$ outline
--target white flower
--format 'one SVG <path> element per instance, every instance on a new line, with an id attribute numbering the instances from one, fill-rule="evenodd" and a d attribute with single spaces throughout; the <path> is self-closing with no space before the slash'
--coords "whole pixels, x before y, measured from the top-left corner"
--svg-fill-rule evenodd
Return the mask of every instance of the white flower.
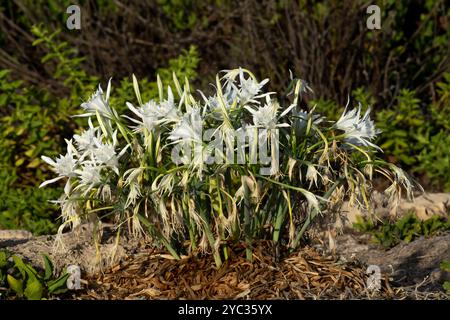
<path id="1" fill-rule="evenodd" d="M 74 157 L 76 151 L 73 145 L 71 140 L 69 141 L 66 140 L 67 144 L 67 155 L 61 155 L 55 161 L 50 158 L 46 156 L 42 156 L 41 159 L 54 168 L 53 169 L 58 175 L 58 177 L 50 180 L 45 181 L 39 186 L 41 187 L 55 182 L 63 178 L 70 178 L 76 176 L 75 169 L 77 165 L 77 161 Z"/>
<path id="2" fill-rule="evenodd" d="M 225 74 L 223 78 L 226 80 L 225 84 L 226 88 L 226 92 L 223 96 L 227 97 L 227 93 L 231 93 L 233 99 L 237 96 L 239 101 L 242 106 L 248 103 L 252 103 L 259 104 L 259 102 L 255 99 L 260 98 L 271 94 L 269 93 L 260 94 L 261 90 L 264 86 L 270 79 L 265 79 L 259 83 L 249 71 L 245 70 L 241 68 L 230 70 L 225 70 Z M 245 80 L 244 71 L 250 76 Z M 239 84 L 236 79 L 239 75 Z"/>
<path id="3" fill-rule="evenodd" d="M 346 136 L 344 140 L 348 143 L 358 146 L 371 147 L 375 148 L 380 149 L 380 148 L 371 142 L 376 136 L 380 131 L 376 129 L 374 124 L 369 116 L 370 110 L 369 108 L 361 119 L 361 104 L 359 107 L 347 112 L 347 106 L 340 118 L 334 125 L 337 129 L 344 131 Z"/>
<path id="4" fill-rule="evenodd" d="M 80 185 L 78 186 L 89 186 L 89 189 L 101 183 L 101 171 L 102 167 L 87 163 L 80 168 L 82 169 L 75 170 L 80 180 Z"/>
<path id="5" fill-rule="evenodd" d="M 317 180 L 318 172 L 314 165 L 308 165 L 306 176 L 306 178 L 310 183 L 310 188 L 314 182 L 317 188 Z"/>
<path id="6" fill-rule="evenodd" d="M 83 135 L 77 138 L 78 140 L 84 148 L 80 148 L 80 152 L 83 149 L 84 152 L 79 159 L 79 163 L 83 165 L 87 163 L 98 166 L 104 166 L 108 167 L 113 170 L 117 174 L 119 174 L 119 160 L 125 153 L 130 145 L 126 145 L 117 155 L 116 149 L 118 144 L 117 135 L 117 131 L 114 131 L 112 135 L 112 143 L 104 143 L 102 140 L 103 137 L 99 135 L 95 136 L 90 134 L 84 133 L 86 136 L 86 140 L 82 139 Z M 88 144 L 86 143 L 88 140 Z"/>
<path id="7" fill-rule="evenodd" d="M 211 116 L 215 119 L 219 120 L 223 120 L 223 116 L 221 106 L 221 102 L 219 99 L 218 95 L 210 96 L 207 99 L 203 92 L 199 91 L 205 103 L 205 108 L 211 112 Z M 222 100 L 223 105 L 226 110 L 230 110 L 234 102 L 237 98 L 237 91 L 231 85 L 227 85 L 223 91 Z"/>
<path id="8" fill-rule="evenodd" d="M 170 86 L 168 86 L 168 99 L 161 102 L 160 104 L 156 106 L 156 108 L 155 112 L 158 119 L 159 120 L 165 122 L 176 122 L 180 120 L 180 114 L 176 106 L 174 101 L 174 97 Z"/>
<path id="9" fill-rule="evenodd" d="M 61 154 L 56 160 L 56 162 L 49 158 L 45 156 L 42 157 L 43 160 L 54 167 L 55 171 L 60 175 L 62 176 L 69 177 L 73 176 L 73 171 L 76 165 L 76 160 L 74 159 L 72 154 L 69 153 L 63 156 Z"/>
<path id="10" fill-rule="evenodd" d="M 98 139 L 94 139 L 96 148 L 93 151 L 91 155 L 93 162 L 99 165 L 104 165 L 109 167 L 117 174 L 119 174 L 119 160 L 125 153 L 130 146 L 128 143 L 117 155 L 116 148 L 118 143 L 117 140 L 117 130 L 113 134 L 113 143 L 104 143 Z"/>
<path id="11" fill-rule="evenodd" d="M 80 116 L 90 116 L 95 115 L 97 110 L 102 116 L 112 118 L 113 113 L 109 105 L 109 95 L 111 87 L 111 78 L 108 83 L 106 98 L 100 85 L 99 86 L 98 90 L 94 93 L 89 101 L 81 104 L 82 108 L 88 112 Z"/>
<path id="12" fill-rule="evenodd" d="M 96 142 L 96 148 L 94 152 L 94 156 L 96 160 L 99 164 L 103 164 L 108 166 L 117 167 L 118 165 L 118 160 L 115 148 L 112 144 L 104 144 L 99 141 L 96 139 L 95 144 Z"/>
<path id="13" fill-rule="evenodd" d="M 127 118 L 139 125 L 135 129 L 136 132 L 142 132 L 144 128 L 149 132 L 153 131 L 156 124 L 157 119 L 155 113 L 154 115 L 154 111 L 157 105 L 155 101 L 151 100 L 137 109 L 131 103 L 127 102 L 126 104 L 128 108 L 140 118 L 140 120 L 138 120 L 128 117 Z"/>
<path id="14" fill-rule="evenodd" d="M 279 127 L 287 127 L 290 125 L 286 123 L 278 123 L 279 119 L 288 113 L 295 105 L 289 106 L 278 118 L 277 114 L 280 107 L 279 103 L 275 100 L 271 100 L 269 96 L 266 96 L 266 103 L 263 107 L 259 106 L 256 110 L 246 106 L 244 107 L 253 115 L 253 123 L 255 126 L 270 130 Z"/>
<path id="15" fill-rule="evenodd" d="M 262 88 L 269 80 L 270 79 L 265 79 L 259 83 L 251 77 L 247 79 L 244 78 L 244 75 L 242 69 L 240 69 L 239 76 L 240 81 L 239 88 L 239 95 L 240 101 L 243 105 L 249 102 L 257 102 L 253 99 L 258 98 L 259 98 L 258 94 L 260 93 Z"/>
<path id="16" fill-rule="evenodd" d="M 94 127 L 90 118 L 89 117 L 88 123 L 89 121 L 89 129 L 81 133 L 81 135 L 76 134 L 74 135 L 74 139 L 78 147 L 78 150 L 83 151 L 92 151 L 92 150 L 95 146 L 95 139 L 100 139 L 100 133 L 98 129 L 100 129 L 98 127 Z"/>
<path id="17" fill-rule="evenodd" d="M 204 152 L 205 146 L 203 145 L 202 134 L 202 128 L 203 124 L 199 108 L 191 108 L 191 110 L 184 115 L 182 119 L 169 134 L 168 139 L 173 141 L 174 146 L 171 151 L 173 163 L 181 164 L 179 163 L 188 164 L 193 168 L 198 168 L 198 175 L 201 177 L 204 164 Z"/>
<path id="18" fill-rule="evenodd" d="M 317 114 L 313 114 L 312 111 L 308 113 L 307 111 L 302 110 L 296 111 L 298 110 L 294 109 L 292 114 L 293 114 L 294 121 L 293 119 L 293 125 L 298 135 L 302 134 L 305 130 L 307 126 L 308 122 L 310 116 L 312 116 L 312 122 L 315 126 L 319 124 L 323 121 L 323 117 Z"/>
<path id="19" fill-rule="evenodd" d="M 173 141 L 182 142 L 180 141 L 189 142 L 202 142 L 202 120 L 200 114 L 200 109 L 192 109 L 190 112 L 185 114 L 181 120 L 175 127 L 170 134 L 168 138 Z"/>
<path id="20" fill-rule="evenodd" d="M 173 122 L 178 122 L 180 118 L 179 112 L 174 102 L 174 97 L 171 89 L 168 86 L 168 99 L 163 101 L 158 105 L 153 99 L 138 108 L 134 107 L 132 104 L 128 102 L 126 103 L 129 109 L 141 119 L 137 120 L 129 117 L 126 117 L 139 125 L 135 128 L 137 132 L 141 132 L 145 128 L 148 132 L 152 132 L 156 126 L 160 125 L 164 123 Z"/>
<path id="21" fill-rule="evenodd" d="M 141 192 L 139 183 L 140 177 L 143 173 L 144 172 L 143 168 L 138 167 L 140 168 L 133 168 L 126 171 L 123 176 L 125 180 L 124 186 L 128 186 L 129 188 L 129 193 L 125 204 L 125 208 L 129 207 L 132 203 L 134 205 L 136 202 L 137 198 L 141 196 Z"/>

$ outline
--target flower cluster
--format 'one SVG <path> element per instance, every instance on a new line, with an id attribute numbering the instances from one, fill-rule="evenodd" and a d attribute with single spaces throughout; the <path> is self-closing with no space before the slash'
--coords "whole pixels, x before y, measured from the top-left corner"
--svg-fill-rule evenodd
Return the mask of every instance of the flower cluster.
<path id="1" fill-rule="evenodd" d="M 345 111 L 337 122 L 328 121 L 312 109 L 308 112 L 298 108 L 302 94 L 307 92 L 303 80 L 291 79 L 294 90 L 281 101 L 289 101 L 286 105 L 280 103 L 278 94 L 265 90 L 268 79 L 259 82 L 250 71 L 240 68 L 217 75 L 213 94 L 208 96 L 199 90 L 199 99 L 195 97 L 188 82 L 181 84 L 174 74 L 173 83 L 164 93 L 163 86 L 158 77 L 159 98 L 143 102 L 137 80 L 133 76 L 133 84 L 137 102 L 127 102 L 129 113 L 119 116 L 109 101 L 111 86 L 110 80 L 105 95 L 100 87 L 90 100 L 82 104 L 83 116 L 88 117 L 88 128 L 67 141 L 67 153 L 55 159 L 42 157 L 54 170 L 58 177 L 44 182 L 42 186 L 66 179 L 64 194 L 58 201 L 62 208 L 63 224 L 60 231 L 68 224 L 76 225 L 85 217 L 97 216 L 98 212 L 111 213 L 119 226 L 125 223 L 133 234 L 139 235 L 145 227 L 153 239 L 164 246 L 177 258 L 178 254 L 173 245 L 174 241 L 189 242 L 188 250 L 211 250 L 218 265 L 228 256 L 228 243 L 245 241 L 249 260 L 253 238 L 270 238 L 276 243 L 284 236 L 290 248 L 295 248 L 311 222 L 320 212 L 326 213 L 334 201 L 344 201 L 335 192 L 343 193 L 362 204 L 370 196 L 371 182 L 374 171 L 392 182 L 387 191 L 397 196 L 402 188 L 412 189 L 411 183 L 396 167 L 375 157 L 379 147 L 372 142 L 378 132 L 367 111 L 361 118 L 361 107 Z"/>

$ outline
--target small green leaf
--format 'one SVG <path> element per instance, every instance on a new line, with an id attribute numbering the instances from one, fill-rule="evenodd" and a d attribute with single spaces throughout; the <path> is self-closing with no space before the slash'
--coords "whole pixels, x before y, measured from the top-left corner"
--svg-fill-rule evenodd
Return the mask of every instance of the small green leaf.
<path id="1" fill-rule="evenodd" d="M 16 267 L 19 271 L 24 279 L 26 275 L 31 279 L 35 278 L 39 278 L 39 276 L 37 272 L 31 265 L 24 263 L 22 259 L 21 258 L 17 256 L 13 256 L 13 259 Z"/>
<path id="2" fill-rule="evenodd" d="M 49 294 L 57 294 L 58 292 L 62 292 L 67 289 L 66 285 L 69 274 L 65 273 L 67 274 L 65 274 L 54 280 L 48 282 L 47 285 Z"/>
<path id="3" fill-rule="evenodd" d="M 7 277 L 7 281 L 11 289 L 13 289 L 19 297 L 23 296 L 23 281 L 21 280 L 16 279 L 12 276 L 8 274 Z"/>
<path id="4" fill-rule="evenodd" d="M 50 279 L 53 273 L 54 268 L 52 263 L 50 259 L 47 255 L 43 254 L 44 266 L 45 271 L 44 280 L 46 280 L 46 281 Z"/>
<path id="5" fill-rule="evenodd" d="M 21 274 L 24 279 L 26 275 L 26 267 L 22 259 L 19 257 L 15 255 L 12 257 L 15 264 L 15 266 L 19 271 Z"/>
<path id="6" fill-rule="evenodd" d="M 160 102 L 164 101 L 163 100 L 163 85 L 159 74 L 157 74 L 157 83 L 159 98 Z M 178 91 L 178 88 L 177 89 Z"/>
<path id="7" fill-rule="evenodd" d="M 15 166 L 18 167 L 22 165 L 24 163 L 25 159 L 23 158 L 19 158 L 19 159 L 15 161 Z"/>
<path id="8" fill-rule="evenodd" d="M 40 159 L 39 158 L 35 158 L 34 160 L 30 162 L 27 166 L 27 168 L 31 168 L 32 169 L 38 167 L 41 163 Z"/>
<path id="9" fill-rule="evenodd" d="M 8 251 L 2 250 L 0 252 L 0 268 L 3 268 L 7 266 L 9 256 L 7 252 Z"/>
<path id="10" fill-rule="evenodd" d="M 450 271 L 450 261 L 449 261 L 445 260 L 447 261 L 442 261 L 440 265 L 441 270 L 446 271 Z"/>
<path id="11" fill-rule="evenodd" d="M 27 281 L 27 285 L 24 292 L 25 297 L 29 300 L 39 300 L 42 298 L 43 292 L 43 286 L 41 282 L 35 278 L 31 278 Z"/>
<path id="12" fill-rule="evenodd" d="M 444 281 L 443 288 L 447 291 L 445 292 L 450 293 L 450 281 L 446 281 L 445 283 Z"/>

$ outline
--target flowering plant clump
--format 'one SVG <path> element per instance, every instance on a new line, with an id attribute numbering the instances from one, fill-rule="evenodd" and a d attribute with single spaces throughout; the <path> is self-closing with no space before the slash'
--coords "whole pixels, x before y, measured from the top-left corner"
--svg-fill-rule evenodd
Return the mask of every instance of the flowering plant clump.
<path id="1" fill-rule="evenodd" d="M 88 129 L 67 141 L 67 153 L 54 160 L 44 156 L 43 160 L 53 167 L 58 176 L 54 179 L 44 182 L 42 186 L 62 179 L 66 181 L 64 193 L 57 202 L 61 206 L 63 223 L 60 228 L 59 233 L 67 226 L 76 227 L 82 220 L 105 215 L 114 217 L 119 234 L 124 224 L 134 236 L 142 235 L 146 229 L 151 239 L 165 246 L 176 259 L 181 251 L 210 250 L 219 266 L 228 256 L 231 243 L 244 242 L 248 259 L 252 257 L 252 242 L 258 239 L 271 239 L 277 244 L 282 243 L 293 250 L 299 246 L 302 236 L 317 216 L 331 214 L 331 209 L 348 197 L 351 203 L 368 207 L 372 186 L 372 178 L 376 174 L 389 180 L 391 185 L 386 191 L 395 203 L 404 189 L 411 198 L 413 185 L 402 170 L 375 157 L 380 148 L 372 142 L 378 132 L 367 112 L 361 117 L 361 107 L 346 110 L 337 122 L 329 121 L 312 110 L 299 109 L 301 96 L 309 89 L 302 80 L 292 78 L 285 99 L 263 89 L 269 79 L 259 82 L 250 71 L 240 68 L 217 75 L 213 95 L 207 97 L 202 91 L 194 95 L 187 79 L 182 85 L 174 74 L 173 87 L 169 86 L 165 90 L 158 76 L 159 99 L 142 101 L 137 79 L 133 76 L 136 103 L 127 102 L 129 113 L 120 116 L 110 103 L 111 81 L 104 93 L 100 87 L 90 100 L 80 105 L 85 112 L 79 116 L 88 117 Z"/>

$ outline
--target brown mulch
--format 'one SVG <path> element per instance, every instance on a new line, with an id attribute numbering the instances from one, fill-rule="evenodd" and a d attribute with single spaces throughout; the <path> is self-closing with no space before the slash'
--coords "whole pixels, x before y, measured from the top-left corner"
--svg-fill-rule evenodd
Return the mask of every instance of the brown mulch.
<path id="1" fill-rule="evenodd" d="M 246 261 L 244 251 L 234 250 L 235 254 L 217 270 L 212 256 L 186 257 L 178 261 L 151 248 L 137 253 L 124 262 L 97 276 L 84 279 L 85 289 L 70 298 L 79 299 L 274 299 L 360 299 L 383 298 L 399 298 L 399 292 L 390 287 L 388 278 L 383 277 L 381 291 L 372 292 L 366 288 L 367 277 L 365 273 L 366 267 L 355 263 L 339 262 L 334 256 L 321 254 L 311 247 L 306 247 L 295 253 L 289 255 L 277 262 L 269 243 L 260 243 L 254 250 L 253 262 Z"/>

